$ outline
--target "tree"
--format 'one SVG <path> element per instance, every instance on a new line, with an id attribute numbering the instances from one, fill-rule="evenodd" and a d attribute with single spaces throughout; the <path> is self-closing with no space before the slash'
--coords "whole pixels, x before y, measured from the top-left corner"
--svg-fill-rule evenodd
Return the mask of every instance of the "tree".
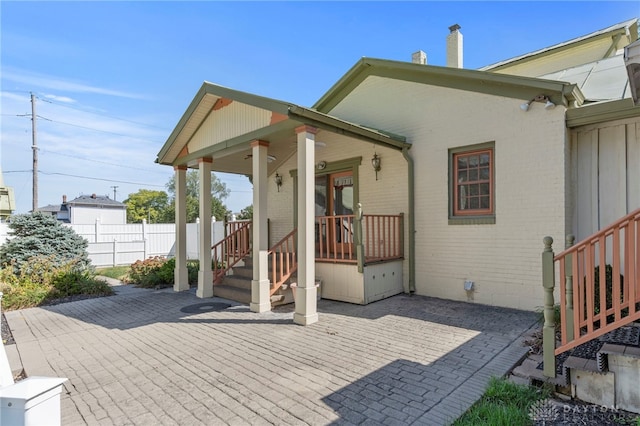
<path id="1" fill-rule="evenodd" d="M 16 273 L 33 257 L 48 257 L 57 267 L 74 262 L 74 267 L 80 270 L 85 270 L 91 267 L 87 252 L 88 242 L 72 229 L 63 225 L 53 216 L 44 214 L 40 212 L 11 216 L 9 224 L 8 224 L 12 238 L 0 246 L 0 265 L 8 265 L 13 263 Z"/>
<path id="2" fill-rule="evenodd" d="M 253 217 L 253 207 L 254 206 L 250 205 L 241 210 L 240 214 L 238 215 L 237 219 L 244 220 L 251 220 Z"/>
<path id="3" fill-rule="evenodd" d="M 187 222 L 194 222 L 199 216 L 199 175 L 197 170 L 189 170 L 186 174 L 186 198 Z M 217 178 L 214 173 L 211 173 L 211 189 L 212 203 L 211 201 L 212 215 L 218 220 L 223 220 L 229 213 L 229 211 L 222 201 L 229 196 L 229 191 L 224 183 Z M 166 215 L 171 218 L 172 223 L 175 219 L 175 176 L 172 176 L 166 186 L 171 198 L 170 204 L 166 211 Z"/>
<path id="4" fill-rule="evenodd" d="M 144 218 L 150 223 L 157 223 L 164 222 L 167 217 L 166 211 L 169 206 L 169 197 L 167 193 L 163 191 L 141 189 L 137 192 L 130 195 L 124 202 L 127 206 L 127 223 L 141 223 Z"/>

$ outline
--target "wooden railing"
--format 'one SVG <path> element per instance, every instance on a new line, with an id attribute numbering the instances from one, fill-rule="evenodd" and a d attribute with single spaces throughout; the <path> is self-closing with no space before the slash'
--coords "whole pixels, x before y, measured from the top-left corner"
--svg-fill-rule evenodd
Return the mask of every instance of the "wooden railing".
<path id="1" fill-rule="evenodd" d="M 362 240 L 357 242 L 356 231 L 359 225 L 355 215 L 316 216 L 316 260 L 323 261 L 329 261 L 337 263 L 357 263 L 356 245 L 361 243 L 363 250 L 365 263 L 390 260 L 403 258 L 403 214 L 397 215 L 362 215 Z"/>
<path id="2" fill-rule="evenodd" d="M 222 240 L 212 246 L 212 260 L 213 278 L 214 284 L 219 283 L 229 269 L 230 269 L 246 256 L 250 254 L 251 246 L 252 221 L 236 221 L 227 223 L 228 229 L 228 235 Z"/>
<path id="3" fill-rule="evenodd" d="M 403 232 L 404 220 L 403 213 L 399 215 L 363 215 L 363 240 L 365 263 L 403 258 L 404 253 Z"/>
<path id="4" fill-rule="evenodd" d="M 561 341 L 559 346 L 555 347 L 555 332 L 547 331 L 544 337 L 545 367 L 545 375 L 547 371 L 547 352 L 558 355 L 577 346 L 634 321 L 640 319 L 640 208 L 598 232 L 574 245 L 571 236 L 567 239 L 567 249 L 557 255 L 553 256 L 550 236 L 545 238 L 545 252 L 543 252 L 543 284 L 545 291 L 545 328 L 555 327 L 553 316 L 553 292 L 555 285 L 555 265 L 559 267 L 560 287 L 560 325 Z"/>
<path id="5" fill-rule="evenodd" d="M 297 230 L 294 229 L 268 251 L 269 263 L 271 269 L 270 274 L 271 283 L 270 296 L 279 290 L 297 269 L 298 264 L 297 259 L 296 242 Z"/>
<path id="6" fill-rule="evenodd" d="M 315 216 L 316 227 L 315 231 L 316 251 L 316 260 L 329 260 L 336 263 L 356 263 L 357 260 L 356 255 L 354 235 L 355 230 L 354 225 L 355 219 L 355 215 L 338 215 L 334 216 Z"/>

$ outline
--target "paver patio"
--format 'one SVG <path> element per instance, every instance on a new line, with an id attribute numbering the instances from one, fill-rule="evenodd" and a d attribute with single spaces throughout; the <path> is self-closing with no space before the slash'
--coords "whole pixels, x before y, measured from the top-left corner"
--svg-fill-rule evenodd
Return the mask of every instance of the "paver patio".
<path id="1" fill-rule="evenodd" d="M 309 425 L 342 424 L 447 424 L 469 408 L 482 394 L 490 376 L 505 374 L 526 352 L 521 338 L 537 321 L 534 313 L 403 294 L 365 306 L 322 300 L 318 303 L 320 322 L 306 327 L 293 324 L 291 307 L 261 314 L 251 313 L 247 306 L 220 299 L 198 299 L 193 292 L 143 290 L 122 286 L 115 296 L 5 313 L 27 375 L 67 377 L 62 396 L 62 420 L 64 425 L 97 424 L 136 425 L 250 424 Z"/>

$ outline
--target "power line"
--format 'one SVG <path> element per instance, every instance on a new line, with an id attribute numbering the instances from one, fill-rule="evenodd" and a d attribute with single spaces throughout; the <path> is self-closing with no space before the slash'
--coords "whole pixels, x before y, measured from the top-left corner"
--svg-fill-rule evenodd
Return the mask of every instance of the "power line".
<path id="1" fill-rule="evenodd" d="M 164 188 L 164 185 L 151 184 L 135 182 L 109 179 L 99 178 L 84 176 L 68 174 L 56 172 L 48 172 L 40 171 L 39 173 L 46 175 L 56 175 L 70 177 L 85 179 L 90 180 L 95 180 L 115 183 L 132 184 L 132 185 L 147 186 L 159 187 Z"/>
<path id="2" fill-rule="evenodd" d="M 60 121 L 47 118 L 42 116 L 37 117 L 45 120 L 56 123 L 70 126 L 103 133 L 112 135 L 119 136 L 131 139 L 141 140 L 146 142 L 157 143 L 161 143 L 163 142 L 153 141 L 148 139 L 131 136 L 103 130 L 75 124 Z"/>
<path id="3" fill-rule="evenodd" d="M 122 121 L 140 125 L 148 127 L 155 128 L 162 130 L 169 131 L 170 129 L 165 128 L 150 124 L 146 123 L 139 122 L 127 119 L 106 114 L 103 114 L 79 108 L 74 107 L 70 105 L 53 101 L 49 99 L 38 97 L 38 99 L 51 104 L 56 105 L 86 113 L 95 115 L 114 119 Z"/>
<path id="4" fill-rule="evenodd" d="M 98 163 L 127 169 L 138 170 L 142 170 L 154 173 L 165 173 L 159 170 L 154 170 L 146 168 L 143 169 L 139 167 L 135 167 L 127 165 L 112 163 L 88 158 L 49 150 L 44 149 L 40 149 L 40 152 L 50 153 L 56 155 L 72 158 L 79 159 L 85 161 Z"/>
<path id="5" fill-rule="evenodd" d="M 62 176 L 78 178 L 82 179 L 103 181 L 107 182 L 129 184 L 143 186 L 148 186 L 164 188 L 166 185 L 161 185 L 144 183 L 118 180 L 99 178 L 77 175 L 68 174 L 57 172 L 47 172 L 40 170 L 37 173 L 45 175 L 58 175 Z M 31 173 L 33 170 L 11 170 L 9 171 L 3 171 L 3 173 Z"/>

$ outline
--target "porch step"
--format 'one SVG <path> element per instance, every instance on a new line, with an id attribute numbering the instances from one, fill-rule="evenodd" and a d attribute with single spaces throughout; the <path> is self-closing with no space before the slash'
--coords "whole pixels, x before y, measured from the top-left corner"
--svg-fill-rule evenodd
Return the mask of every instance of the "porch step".
<path id="1" fill-rule="evenodd" d="M 245 263 L 245 266 L 234 266 L 232 269 L 232 275 L 229 276 L 231 276 L 247 278 L 251 280 L 253 276 L 253 270 L 252 265 L 247 266 Z"/>
<path id="2" fill-rule="evenodd" d="M 232 275 L 228 275 L 223 278 L 221 284 L 251 291 L 251 286 L 252 278 L 240 275 L 236 275 L 235 273 Z"/>
<path id="3" fill-rule="evenodd" d="M 220 284 L 214 286 L 214 291 L 213 289 L 214 296 L 220 297 L 231 300 L 241 303 L 246 304 L 251 304 L 251 289 L 240 288 L 232 285 Z"/>

